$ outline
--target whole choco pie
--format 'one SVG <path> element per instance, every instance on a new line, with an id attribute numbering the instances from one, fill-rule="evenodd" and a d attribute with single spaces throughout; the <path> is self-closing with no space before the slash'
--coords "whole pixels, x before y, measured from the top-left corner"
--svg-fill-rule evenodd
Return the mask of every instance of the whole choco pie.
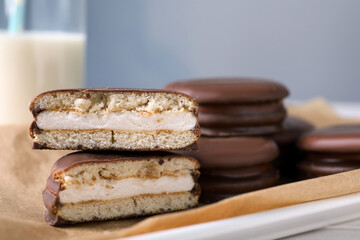
<path id="1" fill-rule="evenodd" d="M 193 151 L 186 153 L 198 160 L 203 169 L 233 169 L 250 167 L 272 162 L 279 154 L 278 146 L 270 139 L 259 137 L 238 137 L 222 138 L 200 137 L 197 143 L 200 151 Z"/>
<path id="2" fill-rule="evenodd" d="M 199 181 L 202 191 L 200 202 L 209 203 L 239 194 L 264 188 L 274 186 L 279 178 L 278 171 L 272 166 L 272 162 L 278 157 L 279 151 L 277 146 L 273 140 L 267 138 L 257 137 L 235 137 L 223 138 L 201 137 L 198 141 L 199 151 L 194 151 L 185 153 L 197 159 L 202 167 Z"/>
<path id="3" fill-rule="evenodd" d="M 270 164 L 265 164 L 267 165 L 259 166 L 256 170 L 254 167 L 250 168 L 238 169 L 237 168 L 238 172 L 234 171 L 228 169 L 224 171 L 222 170 L 218 172 L 215 170 L 207 171 L 206 174 L 203 170 L 199 180 L 201 186 L 202 192 L 200 199 L 201 202 L 209 203 L 223 199 L 232 196 L 273 186 L 277 183 L 279 176 L 278 171 Z M 250 177 L 248 173 L 252 173 Z"/>
<path id="4" fill-rule="evenodd" d="M 281 128 L 281 123 L 286 115 L 286 111 L 282 103 L 282 101 L 289 93 L 285 86 L 279 83 L 270 80 L 250 78 L 206 78 L 175 82 L 165 86 L 165 89 L 170 89 L 185 93 L 195 98 L 199 104 L 199 121 L 205 136 L 236 136 L 257 135 L 273 133 L 277 132 Z"/>
<path id="5" fill-rule="evenodd" d="M 353 125 L 339 125 L 315 130 L 303 135 L 299 141 L 298 146 L 305 152 L 303 160 L 298 165 L 299 174 L 301 178 L 310 178 L 334 174 L 360 168 L 360 124 L 355 124 Z"/>

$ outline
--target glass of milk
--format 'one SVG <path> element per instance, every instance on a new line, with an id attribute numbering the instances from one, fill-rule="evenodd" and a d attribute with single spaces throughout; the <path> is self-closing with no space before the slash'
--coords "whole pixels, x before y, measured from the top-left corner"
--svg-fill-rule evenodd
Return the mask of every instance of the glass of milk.
<path id="1" fill-rule="evenodd" d="M 23 31 L 12 31 L 8 29 L 0 29 L 0 124 L 30 124 L 32 119 L 31 114 L 28 109 L 29 102 L 37 95 L 42 92 L 55 89 L 74 88 L 80 88 L 84 86 L 84 65 L 86 37 L 85 32 L 85 0 L 63 0 L 59 1 L 37 0 L 32 0 L 25 3 L 25 14 L 24 18 Z"/>

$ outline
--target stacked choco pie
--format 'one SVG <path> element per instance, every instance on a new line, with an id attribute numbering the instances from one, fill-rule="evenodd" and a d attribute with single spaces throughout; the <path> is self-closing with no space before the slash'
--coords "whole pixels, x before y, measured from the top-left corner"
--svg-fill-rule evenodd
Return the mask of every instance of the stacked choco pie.
<path id="1" fill-rule="evenodd" d="M 282 127 L 282 123 L 286 116 L 286 111 L 282 101 L 288 94 L 288 90 L 282 85 L 272 81 L 261 79 L 235 78 L 209 78 L 175 82 L 168 85 L 164 88 L 185 93 L 195 98 L 199 104 L 199 118 L 202 134 L 198 142 L 200 152 L 193 152 L 189 154 L 200 161 L 202 174 L 199 180 L 202 190 L 201 198 L 203 202 L 212 202 L 242 193 L 272 186 L 278 182 L 278 173 L 271 163 L 278 157 L 279 151 L 275 142 L 269 137 L 279 132 Z"/>
<path id="2" fill-rule="evenodd" d="M 299 175 L 300 179 L 312 178 L 334 174 L 357 169 L 360 169 L 360 124 L 355 124 L 353 125 L 338 125 L 314 130 L 302 136 L 298 144 L 299 148 L 304 151 L 304 156 L 302 161 L 298 165 Z"/>
<path id="3" fill-rule="evenodd" d="M 190 149 L 196 142 L 200 136 L 198 121 L 198 105 L 194 99 L 184 94 L 163 90 L 92 89 L 82 90 L 59 90 L 42 93 L 33 100 L 29 107 L 35 119 L 30 128 L 30 134 L 34 142 L 33 149 L 74 150 L 87 150 L 67 155 L 58 160 L 53 166 L 42 197 L 46 208 L 46 221 L 53 225 L 111 219 L 160 213 L 190 208 L 197 204 L 200 192 L 197 182 L 199 164 L 194 158 L 160 151 L 165 150 Z"/>

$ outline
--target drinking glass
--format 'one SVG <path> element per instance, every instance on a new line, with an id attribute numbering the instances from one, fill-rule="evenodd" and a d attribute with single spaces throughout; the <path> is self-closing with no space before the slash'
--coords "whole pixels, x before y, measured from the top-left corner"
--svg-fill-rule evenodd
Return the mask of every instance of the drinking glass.
<path id="1" fill-rule="evenodd" d="M 84 67 L 86 36 L 85 31 L 85 0 L 63 0 L 59 1 L 37 0 L 6 0 L 7 29 L 0 30 L 0 124 L 17 124 L 26 123 L 30 124 L 32 117 L 28 109 L 29 102 L 39 93 L 55 89 L 72 88 L 82 88 L 84 83 Z"/>

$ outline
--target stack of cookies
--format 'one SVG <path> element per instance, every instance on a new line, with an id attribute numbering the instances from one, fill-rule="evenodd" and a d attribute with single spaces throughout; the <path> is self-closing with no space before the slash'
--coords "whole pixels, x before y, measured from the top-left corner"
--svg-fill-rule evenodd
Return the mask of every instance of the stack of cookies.
<path id="1" fill-rule="evenodd" d="M 163 90 L 87 89 L 89 90 L 58 90 L 41 94 L 32 101 L 30 109 L 35 119 L 30 128 L 30 134 L 34 142 L 34 149 L 73 150 L 86 150 L 64 156 L 54 164 L 43 194 L 44 203 L 46 207 L 46 221 L 53 225 L 120 218 L 160 213 L 185 209 L 197 205 L 200 192 L 197 182 L 199 164 L 194 158 L 160 151 L 167 150 L 192 149 L 200 136 L 198 121 L 198 105 L 194 99 L 184 94 Z"/>
<path id="2" fill-rule="evenodd" d="M 255 190 L 276 185 L 278 178 L 278 174 L 271 164 L 278 156 L 279 152 L 276 144 L 270 137 L 282 130 L 282 123 L 286 116 L 286 111 L 282 101 L 288 94 L 288 90 L 282 85 L 272 81 L 261 79 L 235 78 L 209 78 L 175 82 L 168 85 L 164 88 L 185 93 L 195 98 L 199 104 L 199 119 L 203 136 L 199 140 L 199 152 L 194 152 L 190 154 L 198 159 L 202 168 L 202 175 L 199 180 L 202 187 L 202 202 L 212 202 L 241 193 Z"/>
<path id="3" fill-rule="evenodd" d="M 338 125 L 315 130 L 304 135 L 299 141 L 299 148 L 304 151 L 304 158 L 298 165 L 299 175 L 300 179 L 305 179 L 312 178 L 334 174 L 357 169 L 360 169 L 360 124 L 355 124 L 353 125 Z"/>

